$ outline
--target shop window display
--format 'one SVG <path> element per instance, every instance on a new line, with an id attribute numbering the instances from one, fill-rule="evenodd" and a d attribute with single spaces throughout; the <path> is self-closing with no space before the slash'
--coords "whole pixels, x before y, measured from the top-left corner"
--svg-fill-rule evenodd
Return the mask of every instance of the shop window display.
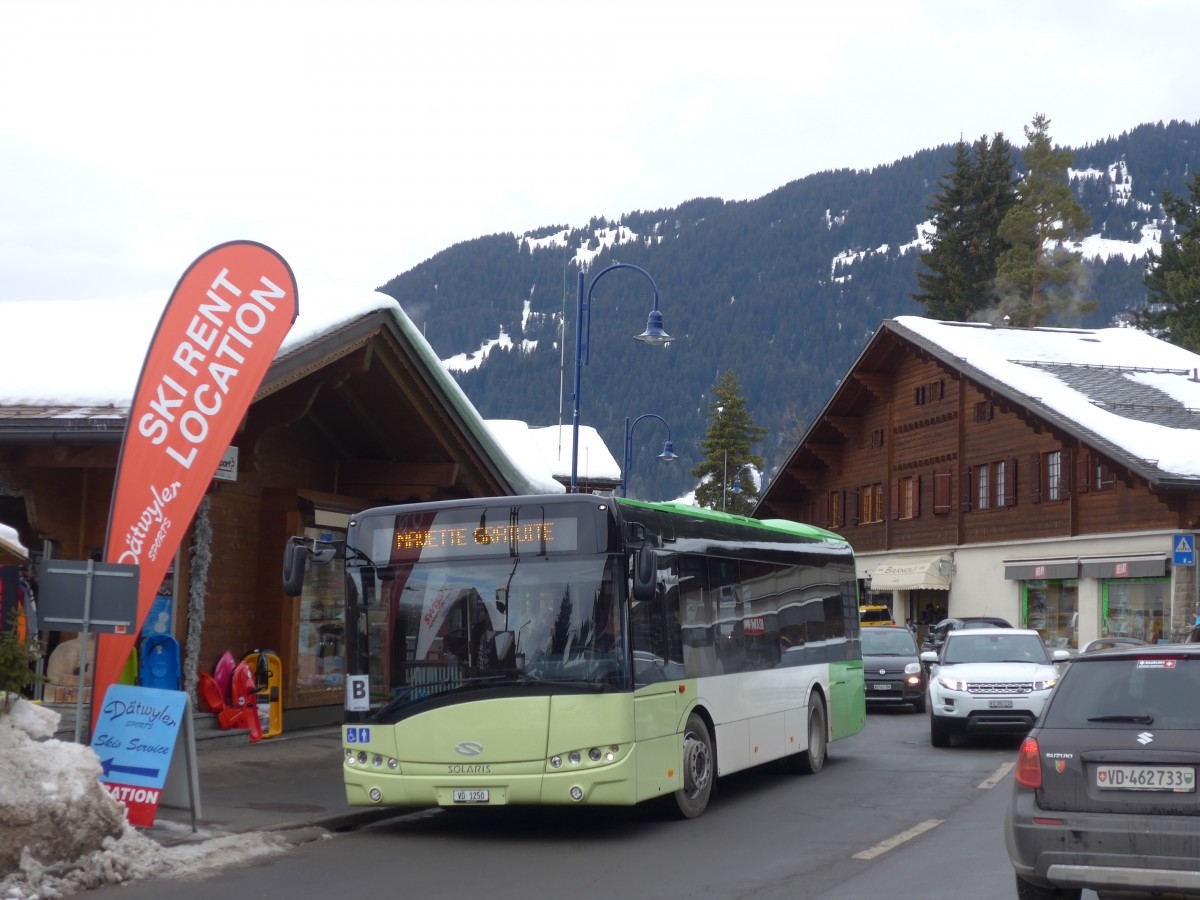
<path id="1" fill-rule="evenodd" d="M 307 569 L 299 604 L 297 660 L 297 688 L 302 691 L 342 690 L 344 675 L 344 652 L 343 561 L 335 560 L 327 565 L 311 566 Z M 345 538 L 343 533 L 334 533 L 326 529 L 307 528 L 305 538 L 327 541 Z"/>
<path id="2" fill-rule="evenodd" d="M 1051 649 L 1078 649 L 1078 617 L 1077 584 L 1074 580 L 1049 580 L 1037 581 L 1024 581 L 1024 626 L 1039 631 L 1047 647 Z"/>
<path id="3" fill-rule="evenodd" d="M 1133 637 L 1153 644 L 1168 637 L 1166 630 L 1166 597 L 1170 580 L 1165 578 L 1149 579 L 1109 580 L 1104 582 L 1104 608 L 1105 636 Z"/>

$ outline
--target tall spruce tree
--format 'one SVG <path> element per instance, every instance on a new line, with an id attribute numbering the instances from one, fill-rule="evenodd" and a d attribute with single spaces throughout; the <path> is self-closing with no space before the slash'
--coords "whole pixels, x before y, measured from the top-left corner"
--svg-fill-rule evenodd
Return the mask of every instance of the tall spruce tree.
<path id="1" fill-rule="evenodd" d="M 751 466 L 761 474 L 764 464 L 763 458 L 750 450 L 768 433 L 768 429 L 755 426 L 739 382 L 732 370 L 728 370 L 713 389 L 714 398 L 709 404 L 709 423 L 705 438 L 699 442 L 705 457 L 691 473 L 701 480 L 695 495 L 697 505 L 744 515 L 752 509 L 759 496 L 758 486 L 744 469 Z M 741 492 L 736 494 L 728 491 L 739 474 L 747 476 L 740 478 Z"/>
<path id="2" fill-rule="evenodd" d="M 1015 201 L 1011 147 L 1000 132 L 991 141 L 984 135 L 971 147 L 961 140 L 956 144 L 950 172 L 938 183 L 939 191 L 929 209 L 935 229 L 930 249 L 920 258 L 928 272 L 918 272 L 916 278 L 922 293 L 912 294 L 913 299 L 926 305 L 928 314 L 934 318 L 955 321 L 968 321 L 978 311 L 991 305 L 997 258 L 1005 246 L 999 235 L 1000 223 Z"/>
<path id="3" fill-rule="evenodd" d="M 1068 249 L 1068 242 L 1079 232 L 1090 227 L 1090 219 L 1069 188 L 1068 170 L 1075 158 L 1070 151 L 1053 147 L 1048 130 L 1050 121 L 1040 112 L 1024 130 L 1029 143 L 1022 156 L 1026 170 L 1019 183 L 1017 203 L 1006 213 L 999 230 L 1000 236 L 1008 245 L 999 258 L 997 272 L 997 291 L 1001 297 L 1000 312 L 1009 316 L 1012 324 L 1033 327 L 1049 317 L 1065 318 L 1072 314 L 1090 311 L 1096 305 L 1079 300 L 1083 279 L 1082 256 Z"/>
<path id="4" fill-rule="evenodd" d="M 1138 326 L 1152 332 L 1177 345 L 1200 353 L 1200 172 L 1195 172 L 1188 187 L 1189 197 L 1183 198 L 1163 190 L 1163 210 L 1174 223 L 1174 238 L 1162 244 L 1161 252 L 1148 254 L 1145 266 L 1144 284 L 1147 289 L 1149 306 L 1135 315 Z"/>

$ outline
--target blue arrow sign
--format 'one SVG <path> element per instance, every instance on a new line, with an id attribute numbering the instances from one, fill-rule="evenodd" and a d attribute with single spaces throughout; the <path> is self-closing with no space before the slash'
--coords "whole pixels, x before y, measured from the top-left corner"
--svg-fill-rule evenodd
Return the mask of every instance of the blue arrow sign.
<path id="1" fill-rule="evenodd" d="M 143 778 L 154 779 L 158 779 L 160 770 L 151 768 L 117 765 L 113 763 L 112 757 L 101 761 L 104 777 L 107 778 L 112 773 L 132 774 Z"/>
<path id="2" fill-rule="evenodd" d="M 139 788 L 163 788 L 186 706 L 187 695 L 182 692 L 118 684 L 108 687 L 90 743 L 102 763 L 102 782 L 117 782 Z"/>

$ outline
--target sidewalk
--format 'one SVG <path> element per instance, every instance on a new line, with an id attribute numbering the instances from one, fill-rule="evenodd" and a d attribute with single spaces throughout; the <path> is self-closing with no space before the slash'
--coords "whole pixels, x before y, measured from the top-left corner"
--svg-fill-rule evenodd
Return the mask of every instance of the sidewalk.
<path id="1" fill-rule="evenodd" d="M 167 844 L 205 838 L 218 834 L 268 830 L 291 830 L 313 825 L 325 830 L 337 830 L 396 814 L 395 810 L 352 808 L 347 806 L 341 772 L 341 734 L 338 726 L 301 730 L 253 743 L 240 734 L 241 742 L 197 740 L 197 765 L 199 773 L 200 816 L 192 833 L 192 810 L 159 807 L 154 826 L 145 833 Z"/>
<path id="2" fill-rule="evenodd" d="M 395 809 L 348 807 L 342 779 L 341 728 L 335 725 L 301 729 L 251 743 L 245 731 L 217 731 L 207 726 L 204 714 L 197 715 L 196 746 L 200 804 L 195 833 L 192 829 L 192 810 L 159 806 L 153 827 L 145 830 L 147 836 L 166 844 L 195 841 L 230 833 L 313 828 L 313 838 L 323 831 L 342 830 L 399 814 Z M 73 715 L 63 716 L 56 738 L 72 740 Z"/>

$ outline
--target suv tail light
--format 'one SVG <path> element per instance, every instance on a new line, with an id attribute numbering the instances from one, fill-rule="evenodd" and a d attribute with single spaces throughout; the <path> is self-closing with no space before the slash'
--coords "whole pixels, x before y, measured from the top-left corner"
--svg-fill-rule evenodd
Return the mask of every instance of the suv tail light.
<path id="1" fill-rule="evenodd" d="M 1021 744 L 1015 768 L 1015 778 L 1018 783 L 1026 787 L 1035 789 L 1042 788 L 1042 776 L 1038 741 L 1032 737 L 1026 737 Z"/>

